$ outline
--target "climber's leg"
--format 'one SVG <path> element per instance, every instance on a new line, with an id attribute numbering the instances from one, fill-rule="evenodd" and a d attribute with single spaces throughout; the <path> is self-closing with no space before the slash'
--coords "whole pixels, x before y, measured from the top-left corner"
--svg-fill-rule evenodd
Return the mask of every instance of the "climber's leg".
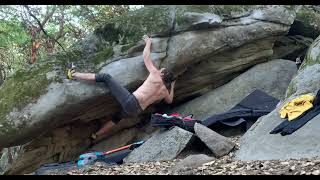
<path id="1" fill-rule="evenodd" d="M 96 133 L 92 134 L 91 138 L 92 144 L 94 144 L 104 138 L 109 135 L 108 132 L 110 132 L 110 131 L 116 124 L 111 121 L 107 121 Z"/>
<path id="2" fill-rule="evenodd" d="M 103 74 L 83 73 L 74 72 L 74 70 L 72 70 L 72 77 L 73 79 L 86 80 L 100 82 L 104 82 L 106 86 L 107 86 L 111 93 L 120 104 L 124 110 L 127 108 L 128 100 L 132 101 L 134 101 L 128 104 L 132 104 L 135 106 L 140 107 L 139 103 L 138 102 L 135 98 L 127 89 L 122 86 L 108 74 L 102 73 Z M 131 111 L 135 111 L 135 107 L 129 107 L 129 109 L 125 111 L 131 114 Z"/>
<path id="3" fill-rule="evenodd" d="M 117 113 L 113 116 L 112 121 L 116 124 L 123 118 L 130 117 L 134 117 L 141 113 L 142 111 L 141 107 L 138 100 L 137 100 L 135 96 L 122 86 L 108 74 L 97 74 L 96 77 L 96 82 L 104 82 L 110 91 L 111 93 L 121 105 L 122 109 L 119 113 Z"/>
<path id="4" fill-rule="evenodd" d="M 131 116 L 127 114 L 122 110 L 122 111 L 117 113 L 112 116 L 112 120 L 107 121 L 97 132 L 91 135 L 91 140 L 93 144 L 104 138 L 108 136 L 111 129 L 120 121 L 125 118 Z"/>
<path id="5" fill-rule="evenodd" d="M 101 74 L 96 74 L 95 78 L 96 82 L 103 82 L 107 86 L 111 93 L 121 105 L 123 109 L 124 107 L 125 109 L 125 105 L 127 101 L 132 94 L 125 88 L 119 84 L 116 80 L 112 78 L 112 76 L 108 74 L 103 73 Z"/>

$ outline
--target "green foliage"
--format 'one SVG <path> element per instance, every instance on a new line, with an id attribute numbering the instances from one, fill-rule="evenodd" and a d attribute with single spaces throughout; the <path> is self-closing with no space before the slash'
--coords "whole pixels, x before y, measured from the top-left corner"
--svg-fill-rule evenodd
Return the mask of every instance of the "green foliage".
<path id="1" fill-rule="evenodd" d="M 41 22 L 52 12 L 53 12 L 46 22 L 43 27 L 49 36 L 57 40 L 66 50 L 78 41 L 83 39 L 87 35 L 95 30 L 98 26 L 102 26 L 108 23 L 112 19 L 121 15 L 130 10 L 128 5 L 79 5 L 75 6 L 67 5 L 51 5 L 33 6 L 29 5 L 30 10 L 37 18 Z M 22 69 L 26 69 L 30 66 L 29 61 L 31 52 L 32 38 L 30 27 L 38 27 L 38 24 L 35 19 L 28 14 L 25 8 L 19 5 L 12 6 L 5 5 L 7 6 L 0 6 L 0 66 L 6 70 L 6 75 Z M 49 53 L 48 46 L 48 38 L 41 30 L 36 33 L 37 40 L 40 42 L 40 47 L 37 51 L 37 62 L 46 61 L 47 57 L 50 53 L 63 52 L 62 47 L 55 41 Z M 105 57 L 111 56 L 109 51 L 105 51 L 106 54 L 99 55 L 96 60 L 98 62 Z M 64 57 L 61 61 L 66 61 Z"/>
<path id="2" fill-rule="evenodd" d="M 113 55 L 113 51 L 112 47 L 108 47 L 106 48 L 97 54 L 93 60 L 94 64 L 96 64 L 96 65 L 106 61 L 109 58 Z"/>
<path id="3" fill-rule="evenodd" d="M 7 48 L 12 46 L 13 45 L 21 46 L 26 44 L 30 39 L 29 37 L 22 26 L 22 24 L 16 20 L 9 21 L 1 20 L 0 21 L 0 48 Z"/>

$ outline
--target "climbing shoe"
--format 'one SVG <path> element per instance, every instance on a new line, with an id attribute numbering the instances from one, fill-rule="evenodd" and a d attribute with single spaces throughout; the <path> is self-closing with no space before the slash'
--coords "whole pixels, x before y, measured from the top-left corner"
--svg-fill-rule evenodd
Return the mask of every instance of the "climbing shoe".
<path id="1" fill-rule="evenodd" d="M 73 80 L 73 76 L 72 76 L 75 71 L 75 67 L 73 63 L 70 64 L 72 65 L 69 65 L 67 72 L 67 77 L 69 80 Z"/>
<path id="2" fill-rule="evenodd" d="M 90 139 L 90 145 L 89 146 L 90 148 L 94 146 L 95 144 L 95 140 L 97 139 L 97 135 L 95 133 L 91 134 L 91 135 L 89 139 Z"/>
<path id="3" fill-rule="evenodd" d="M 97 136 L 95 133 L 93 133 L 90 138 L 93 140 L 96 140 Z"/>

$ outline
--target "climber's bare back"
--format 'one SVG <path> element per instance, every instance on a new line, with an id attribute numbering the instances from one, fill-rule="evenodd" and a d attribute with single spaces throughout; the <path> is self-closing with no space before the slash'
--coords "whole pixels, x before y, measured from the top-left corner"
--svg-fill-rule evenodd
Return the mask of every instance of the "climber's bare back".
<path id="1" fill-rule="evenodd" d="M 175 82 L 172 82 L 172 84 L 171 89 L 167 89 L 163 81 L 164 73 L 165 68 L 160 69 L 160 70 L 155 67 L 151 59 L 151 54 L 150 50 L 151 46 L 151 38 L 146 35 L 142 37 L 146 44 L 143 53 L 144 62 L 146 67 L 149 72 L 149 75 L 142 85 L 132 94 L 137 98 L 142 109 L 144 110 L 151 104 L 159 102 L 164 99 L 167 103 L 171 103 L 172 102 L 173 94 L 173 89 Z"/>
<path id="2" fill-rule="evenodd" d="M 137 90 L 133 92 L 133 94 L 137 99 L 138 100 L 140 105 L 143 110 L 147 108 L 150 105 L 156 102 L 162 101 L 165 97 L 169 96 L 169 92 L 163 82 L 160 71 L 156 72 L 157 71 L 150 73 L 146 80 L 144 82 Z"/>

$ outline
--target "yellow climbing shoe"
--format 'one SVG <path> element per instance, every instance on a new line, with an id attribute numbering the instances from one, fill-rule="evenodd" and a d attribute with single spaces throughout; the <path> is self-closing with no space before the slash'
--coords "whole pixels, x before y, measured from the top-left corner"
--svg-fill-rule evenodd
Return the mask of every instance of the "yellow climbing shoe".
<path id="1" fill-rule="evenodd" d="M 68 69 L 67 76 L 68 79 L 73 80 L 72 73 L 73 69 Z"/>
<path id="2" fill-rule="evenodd" d="M 94 132 L 91 136 L 91 139 L 94 140 L 98 137 L 97 136 Z"/>
<path id="3" fill-rule="evenodd" d="M 69 66 L 67 73 L 67 78 L 71 80 L 73 80 L 73 75 L 72 77 L 73 74 L 75 72 L 75 68 L 74 64 L 72 62 Z M 72 70 L 73 71 L 74 71 L 73 73 Z"/>

